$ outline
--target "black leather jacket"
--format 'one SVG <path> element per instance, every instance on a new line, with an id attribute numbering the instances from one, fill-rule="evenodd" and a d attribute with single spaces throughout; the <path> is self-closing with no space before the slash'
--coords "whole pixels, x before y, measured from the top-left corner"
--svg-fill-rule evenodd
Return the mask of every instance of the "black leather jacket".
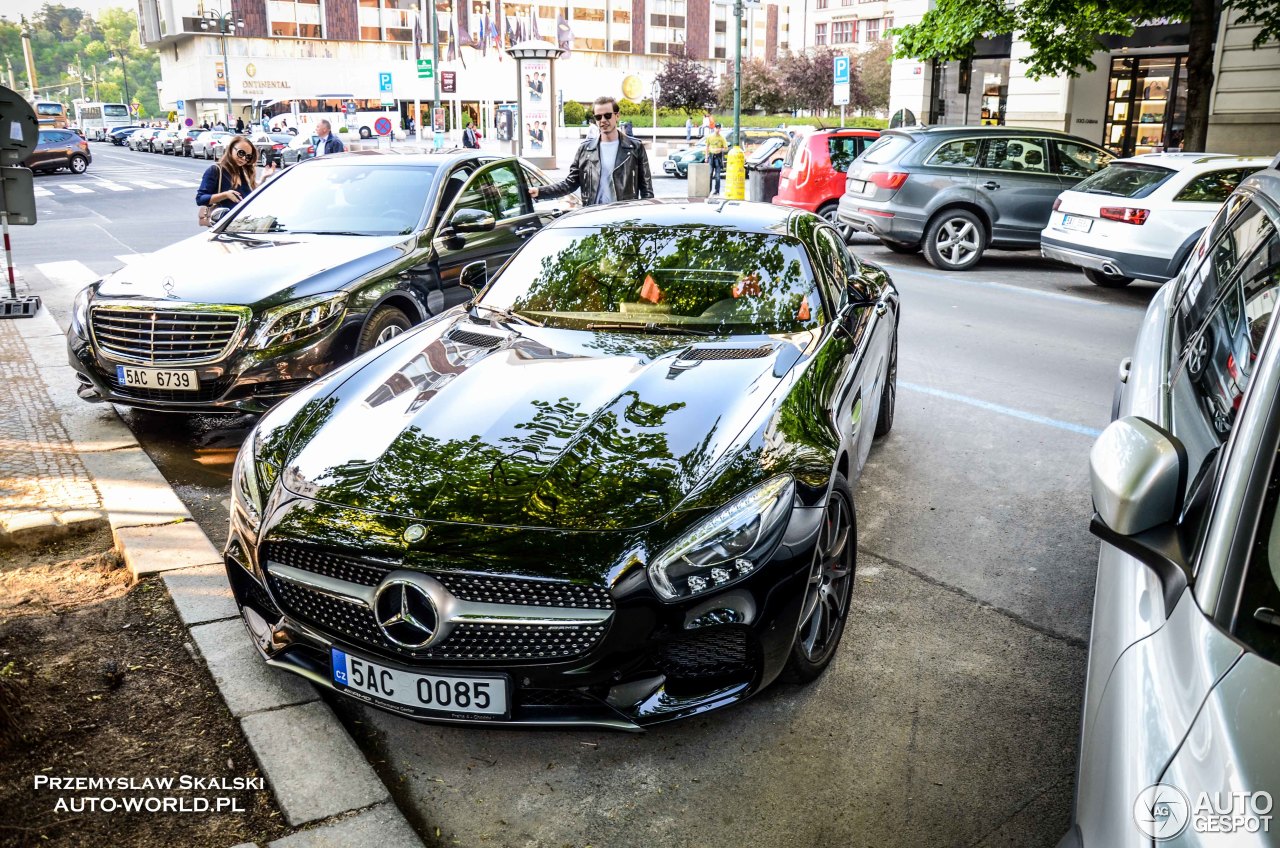
<path id="1" fill-rule="evenodd" d="M 618 153 L 612 176 L 614 195 L 617 201 L 654 198 L 654 192 L 647 154 L 642 143 L 620 132 Z M 578 149 L 566 178 L 560 181 L 539 189 L 538 197 L 549 199 L 559 197 L 580 189 L 583 206 L 596 204 L 600 177 L 599 137 L 586 140 Z"/>

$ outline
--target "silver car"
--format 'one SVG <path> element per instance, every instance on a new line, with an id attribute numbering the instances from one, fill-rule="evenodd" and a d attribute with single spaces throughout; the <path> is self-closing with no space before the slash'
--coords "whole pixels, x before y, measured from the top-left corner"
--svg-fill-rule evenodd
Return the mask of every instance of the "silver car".
<path id="1" fill-rule="evenodd" d="M 1095 515 L 1091 529 L 1105 541 L 1100 552 L 1072 827 L 1061 847 L 1120 848 L 1163 842 L 1178 846 L 1267 846 L 1280 844 L 1280 811 L 1271 809 L 1280 785 L 1280 462 L 1280 334 L 1269 328 L 1280 290 L 1280 167 L 1280 156 L 1268 168 L 1246 179 L 1224 204 L 1180 272 L 1152 299 L 1131 358 L 1121 365 L 1114 420 L 1092 448 L 1090 461 Z"/>

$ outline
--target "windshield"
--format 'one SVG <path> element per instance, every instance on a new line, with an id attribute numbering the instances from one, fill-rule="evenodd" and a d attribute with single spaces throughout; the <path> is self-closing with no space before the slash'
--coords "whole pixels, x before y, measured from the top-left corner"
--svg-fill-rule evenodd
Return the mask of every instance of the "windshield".
<path id="1" fill-rule="evenodd" d="M 126 106 L 122 104 L 108 104 L 103 106 L 103 116 L 116 118 L 121 117 L 128 117 L 128 110 Z"/>
<path id="2" fill-rule="evenodd" d="M 321 233 L 351 235 L 399 235 L 413 233 L 424 210 L 435 170 L 434 166 L 370 166 L 363 164 L 332 165 L 326 162 L 316 167 L 292 168 L 274 178 L 239 211 L 225 229 L 225 233 Z"/>
<path id="3" fill-rule="evenodd" d="M 64 109 L 62 105 L 58 103 L 38 103 L 35 110 L 38 115 L 45 116 L 60 116 L 64 114 Z"/>
<path id="4" fill-rule="evenodd" d="M 516 254 L 479 302 L 485 307 L 516 312 L 553 326 L 626 332 L 682 332 L 721 335 L 798 332 L 820 324 L 822 304 L 800 244 L 790 237 L 698 227 L 656 228 L 627 226 L 604 229 L 571 228 L 543 231 Z"/>

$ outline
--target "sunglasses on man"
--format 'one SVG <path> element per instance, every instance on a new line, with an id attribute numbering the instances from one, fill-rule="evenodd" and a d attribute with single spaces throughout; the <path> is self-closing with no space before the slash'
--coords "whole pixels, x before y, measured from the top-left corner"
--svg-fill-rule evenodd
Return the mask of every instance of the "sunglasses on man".
<path id="1" fill-rule="evenodd" d="M 620 113 L 617 111 L 606 113 L 597 113 L 592 115 L 591 118 L 594 122 L 599 122 L 606 119 L 611 119 L 617 116 Z"/>

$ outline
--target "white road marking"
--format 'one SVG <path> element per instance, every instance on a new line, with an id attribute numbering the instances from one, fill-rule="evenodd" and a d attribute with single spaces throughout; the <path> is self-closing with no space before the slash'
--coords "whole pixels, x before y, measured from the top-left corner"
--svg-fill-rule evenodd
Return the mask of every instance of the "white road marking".
<path id="1" fill-rule="evenodd" d="M 899 381 L 898 386 L 905 390 L 929 395 L 965 404 L 1007 416 L 1064 430 L 1095 439 L 1101 434 L 1101 430 L 1051 418 L 1033 413 L 930 387 Z"/>
<path id="2" fill-rule="evenodd" d="M 71 193 L 78 194 L 94 193 L 92 189 L 76 184 L 62 184 L 57 187 Z"/>
<path id="3" fill-rule="evenodd" d="M 157 183 L 143 181 L 135 181 L 135 185 L 145 189 L 163 189 L 168 187 Z"/>
<path id="4" fill-rule="evenodd" d="M 117 192 L 122 191 L 132 191 L 131 187 L 122 185 L 106 180 L 99 179 L 97 184 L 108 190 Z"/>
<path id="5" fill-rule="evenodd" d="M 40 263 L 35 266 L 36 270 L 56 286 L 77 290 L 98 279 L 101 275 L 95 274 L 88 266 L 77 260 L 57 261 L 59 262 Z"/>
<path id="6" fill-rule="evenodd" d="M 33 191 L 33 195 L 36 197 L 46 197 L 53 196 L 53 192 L 46 188 L 37 186 Z"/>
<path id="7" fill-rule="evenodd" d="M 169 178 L 165 178 L 165 182 L 166 182 L 174 186 L 185 188 L 195 188 L 199 186 L 199 182 L 192 182 L 189 180 L 181 180 Z"/>

